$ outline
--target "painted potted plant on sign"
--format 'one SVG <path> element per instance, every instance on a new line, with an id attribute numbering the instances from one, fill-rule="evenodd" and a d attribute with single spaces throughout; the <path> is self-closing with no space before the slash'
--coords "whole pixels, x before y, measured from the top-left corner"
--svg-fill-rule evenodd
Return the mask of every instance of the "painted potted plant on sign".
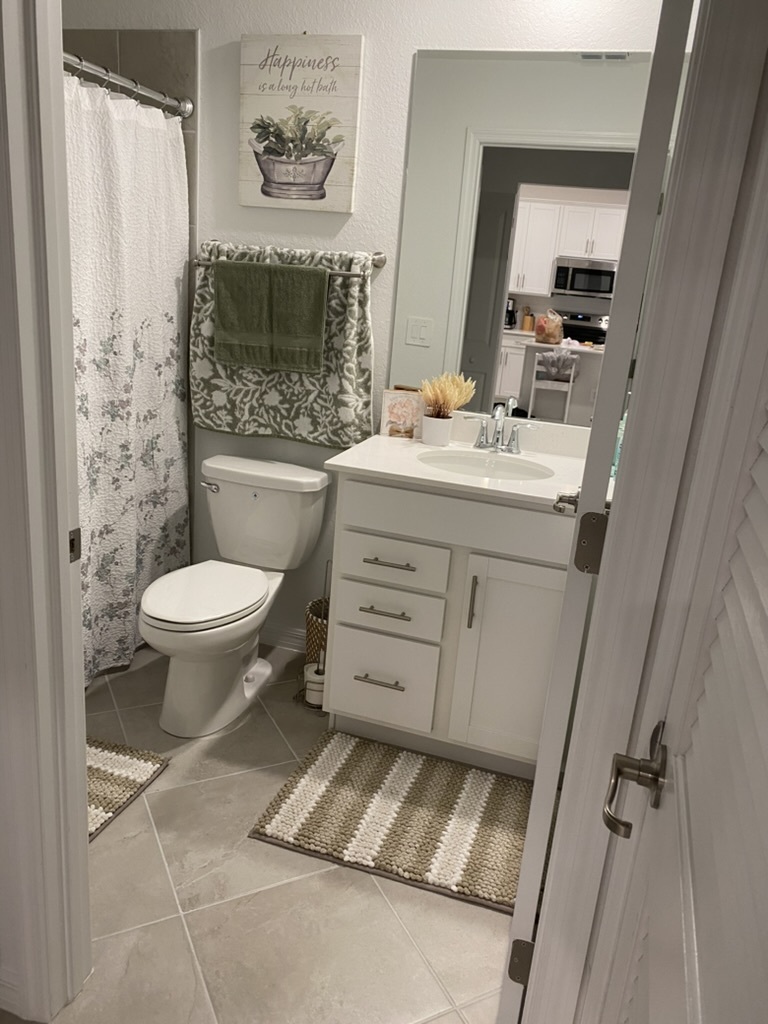
<path id="1" fill-rule="evenodd" d="M 452 423 L 452 414 L 470 401 L 475 392 L 475 382 L 471 379 L 465 379 L 463 374 L 445 373 L 435 378 L 422 381 L 420 391 L 426 407 L 422 422 L 422 443 L 443 447 L 449 443 Z"/>
<path id="2" fill-rule="evenodd" d="M 339 134 L 329 137 L 329 132 L 341 122 L 327 111 L 307 110 L 300 106 L 289 105 L 289 116 L 278 119 L 262 114 L 250 125 L 255 137 L 248 140 L 263 178 L 262 193 L 273 198 L 322 200 L 326 196 L 325 183 L 332 168 L 337 154 L 344 141 L 344 136 Z"/>

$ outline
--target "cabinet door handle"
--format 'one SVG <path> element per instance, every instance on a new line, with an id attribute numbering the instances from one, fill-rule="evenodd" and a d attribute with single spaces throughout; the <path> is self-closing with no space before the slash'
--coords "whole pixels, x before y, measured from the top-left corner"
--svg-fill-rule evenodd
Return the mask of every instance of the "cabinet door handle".
<path id="1" fill-rule="evenodd" d="M 475 609 L 476 595 L 479 583 L 479 579 L 477 575 L 473 575 L 472 580 L 469 605 L 467 623 L 467 628 L 470 629 L 473 627 L 473 622 L 475 614 Z"/>
<path id="2" fill-rule="evenodd" d="M 359 611 L 371 614 L 395 619 L 400 621 L 407 622 L 412 621 L 412 618 L 404 612 L 396 613 L 377 609 L 372 605 L 370 606 L 359 606 Z"/>
<path id="3" fill-rule="evenodd" d="M 590 240 L 588 237 L 585 241 L 585 255 L 589 255 L 589 252 Z"/>
<path id="4" fill-rule="evenodd" d="M 525 283 L 525 273 L 522 274 L 521 285 L 521 289 L 524 289 Z"/>
<path id="5" fill-rule="evenodd" d="M 592 239 L 590 247 L 590 254 L 591 256 L 594 252 L 595 241 L 596 240 Z"/>
<path id="6" fill-rule="evenodd" d="M 399 691 L 400 692 L 405 692 L 405 688 L 397 680 L 393 683 L 380 680 L 370 677 L 368 673 L 363 674 L 365 675 L 354 675 L 352 679 L 373 685 Z"/>
<path id="7" fill-rule="evenodd" d="M 382 560 L 377 556 L 372 557 L 363 557 L 362 561 L 367 564 L 413 572 L 416 572 L 416 567 L 408 563 L 403 564 Z"/>

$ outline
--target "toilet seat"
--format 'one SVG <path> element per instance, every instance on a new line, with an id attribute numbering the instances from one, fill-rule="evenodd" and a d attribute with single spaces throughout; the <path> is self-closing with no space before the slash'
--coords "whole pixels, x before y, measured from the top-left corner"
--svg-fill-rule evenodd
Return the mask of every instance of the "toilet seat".
<path id="1" fill-rule="evenodd" d="M 144 620 L 157 628 L 175 632 L 191 632 L 211 629 L 237 621 L 251 614 L 264 604 L 269 594 L 268 580 L 264 572 L 256 568 L 214 560 L 210 560 L 173 571 L 150 584 L 141 599 L 141 613 Z"/>

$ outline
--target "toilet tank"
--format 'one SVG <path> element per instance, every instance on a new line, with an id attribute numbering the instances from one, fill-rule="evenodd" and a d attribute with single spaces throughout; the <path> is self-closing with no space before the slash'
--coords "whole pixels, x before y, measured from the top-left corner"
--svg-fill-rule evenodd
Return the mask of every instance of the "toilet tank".
<path id="1" fill-rule="evenodd" d="M 218 455 L 202 461 L 202 472 L 217 547 L 222 558 L 263 569 L 284 570 L 296 568 L 306 560 L 314 549 L 321 528 L 329 475 L 325 472 L 279 462 Z"/>

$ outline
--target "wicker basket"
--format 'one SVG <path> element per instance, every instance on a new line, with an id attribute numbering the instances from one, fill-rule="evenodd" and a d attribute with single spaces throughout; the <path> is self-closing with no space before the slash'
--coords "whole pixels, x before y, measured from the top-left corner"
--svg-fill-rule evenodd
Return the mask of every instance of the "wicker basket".
<path id="1" fill-rule="evenodd" d="M 306 625 L 306 663 L 310 664 L 319 662 L 321 652 L 326 648 L 328 625 L 329 602 L 328 598 L 320 598 L 312 601 L 307 605 L 305 613 Z"/>

